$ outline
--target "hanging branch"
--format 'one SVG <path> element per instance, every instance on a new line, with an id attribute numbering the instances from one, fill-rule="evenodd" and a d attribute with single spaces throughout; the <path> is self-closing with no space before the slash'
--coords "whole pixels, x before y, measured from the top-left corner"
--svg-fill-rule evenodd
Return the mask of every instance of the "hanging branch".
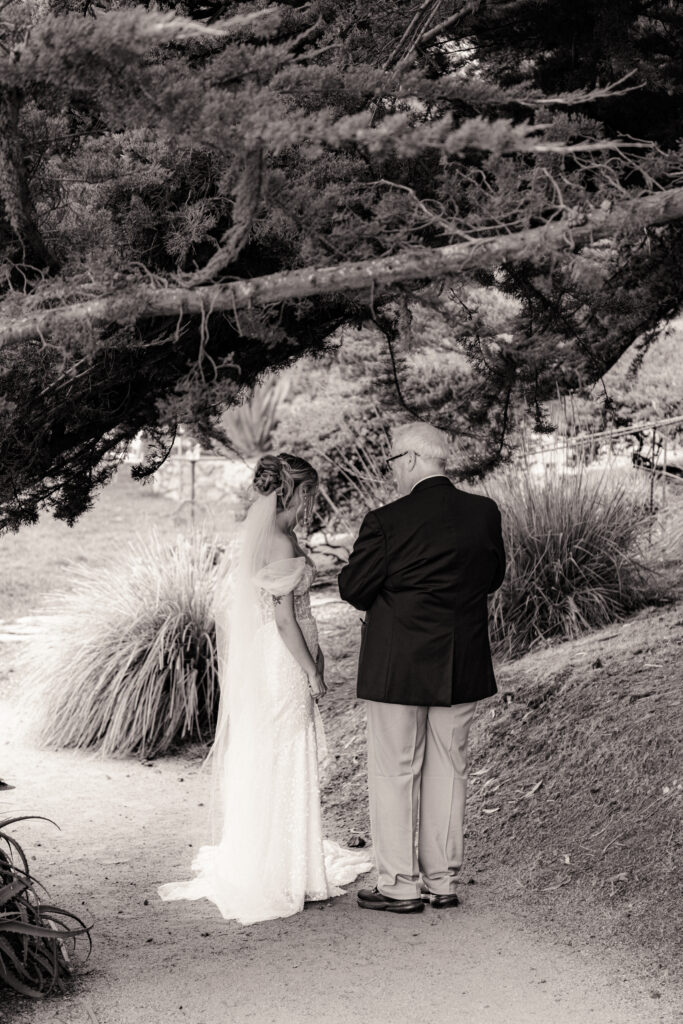
<path id="1" fill-rule="evenodd" d="M 422 420 L 419 415 L 406 401 L 403 395 L 398 376 L 397 363 L 393 343 L 399 336 L 399 330 L 390 316 L 385 313 L 380 312 L 373 315 L 373 321 L 386 340 L 391 362 L 393 380 L 399 404 L 407 413 L 417 420 Z"/>
<path id="2" fill-rule="evenodd" d="M 383 70 L 387 71 L 395 65 L 394 79 L 397 73 L 403 66 L 407 58 L 414 50 L 419 40 L 423 35 L 444 0 L 424 0 L 421 5 L 383 66 Z M 374 127 L 380 110 L 381 96 L 371 106 L 370 127 Z"/>
<path id="3" fill-rule="evenodd" d="M 234 262 L 246 242 L 261 199 L 262 174 L 263 168 L 262 149 L 258 147 L 247 152 L 242 173 L 235 192 L 233 222 L 221 239 L 221 246 L 204 267 L 182 278 L 183 282 L 190 286 L 199 285 L 216 278 L 218 274 Z"/>

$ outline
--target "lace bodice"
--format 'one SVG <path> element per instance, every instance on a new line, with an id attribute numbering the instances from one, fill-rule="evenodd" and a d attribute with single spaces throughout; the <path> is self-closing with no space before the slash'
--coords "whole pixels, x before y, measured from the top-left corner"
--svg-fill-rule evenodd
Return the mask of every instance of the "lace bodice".
<path id="1" fill-rule="evenodd" d="M 265 566 L 254 578 L 259 594 L 259 612 L 263 624 L 274 621 L 275 613 L 275 604 L 277 599 L 289 593 L 293 594 L 295 616 L 299 622 L 311 618 L 310 591 L 315 574 L 315 567 L 304 555 L 299 557 L 276 560 Z"/>

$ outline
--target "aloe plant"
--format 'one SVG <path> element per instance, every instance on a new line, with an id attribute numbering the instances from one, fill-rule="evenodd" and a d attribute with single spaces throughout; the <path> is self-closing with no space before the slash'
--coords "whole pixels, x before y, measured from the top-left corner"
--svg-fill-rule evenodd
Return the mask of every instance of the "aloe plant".
<path id="1" fill-rule="evenodd" d="M 40 818 L 54 824 L 50 819 L 35 815 L 23 815 L 0 821 L 0 986 L 6 986 L 23 996 L 39 999 L 55 991 L 64 992 L 66 978 L 73 973 L 73 954 L 79 938 L 87 937 L 89 956 L 92 946 L 89 927 L 75 914 L 41 900 L 38 889 L 46 893 L 45 887 L 31 875 L 27 858 L 19 842 L 6 831 L 9 826 L 20 821 Z"/>

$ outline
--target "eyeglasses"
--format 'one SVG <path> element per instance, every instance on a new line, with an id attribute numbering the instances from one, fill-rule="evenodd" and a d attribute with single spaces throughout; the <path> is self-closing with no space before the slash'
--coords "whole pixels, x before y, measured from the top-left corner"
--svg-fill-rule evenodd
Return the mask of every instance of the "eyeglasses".
<path id="1" fill-rule="evenodd" d="M 405 452 L 395 455 L 389 457 L 385 459 L 384 464 L 385 471 L 389 469 L 391 462 L 404 456 L 410 452 L 405 450 Z"/>

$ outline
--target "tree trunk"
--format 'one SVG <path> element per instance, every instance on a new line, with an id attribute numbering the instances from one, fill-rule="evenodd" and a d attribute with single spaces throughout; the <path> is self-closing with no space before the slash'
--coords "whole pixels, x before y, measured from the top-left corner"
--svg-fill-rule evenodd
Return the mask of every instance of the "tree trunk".
<path id="1" fill-rule="evenodd" d="M 19 114 L 21 106 L 21 94 L 18 89 L 4 88 L 0 91 L 0 196 L 4 205 L 5 217 L 16 236 L 22 251 L 22 262 L 29 270 L 29 276 L 44 269 L 55 272 L 58 268 L 56 260 L 51 255 L 42 237 L 38 224 L 38 217 L 30 190 L 23 145 L 19 129 Z"/>

